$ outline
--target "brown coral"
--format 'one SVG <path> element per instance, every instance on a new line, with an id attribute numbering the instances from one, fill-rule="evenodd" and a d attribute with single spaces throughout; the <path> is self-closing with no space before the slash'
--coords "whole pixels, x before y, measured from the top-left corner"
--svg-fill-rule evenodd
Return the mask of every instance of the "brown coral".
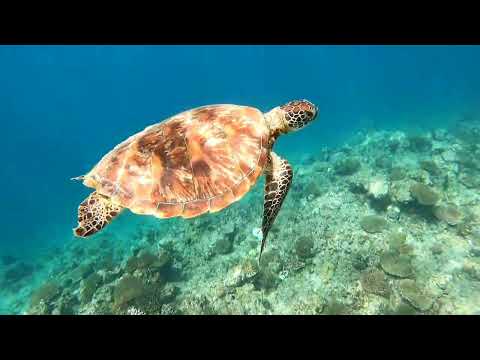
<path id="1" fill-rule="evenodd" d="M 383 231 L 387 228 L 388 224 L 386 220 L 380 216 L 376 215 L 370 215 L 362 218 L 360 222 L 362 229 L 369 233 L 378 233 Z"/>
<path id="2" fill-rule="evenodd" d="M 31 305 L 32 307 L 37 306 L 42 300 L 46 303 L 48 303 L 54 299 L 60 294 L 60 290 L 61 290 L 57 284 L 52 282 L 47 282 L 33 293 L 31 299 Z"/>
<path id="3" fill-rule="evenodd" d="M 408 279 L 404 279 L 399 282 L 399 288 L 400 294 L 404 300 L 405 300 L 415 308 L 421 311 L 428 311 L 432 307 L 433 303 L 433 299 L 419 287 L 417 283 L 413 280 Z"/>
<path id="4" fill-rule="evenodd" d="M 117 285 L 114 290 L 114 306 L 119 307 L 126 304 L 132 300 L 139 297 L 143 295 L 145 291 L 144 283 L 139 279 L 128 275 L 121 279 Z"/>
<path id="5" fill-rule="evenodd" d="M 364 272 L 361 276 L 360 281 L 363 290 L 368 293 L 371 293 L 385 297 L 388 297 L 390 293 L 389 285 L 387 279 L 382 271 L 375 269 Z"/>
<path id="6" fill-rule="evenodd" d="M 452 205 L 439 205 L 441 206 L 436 206 L 433 210 L 433 212 L 436 218 L 442 221 L 444 221 L 450 225 L 458 225 L 462 220 L 463 216 L 462 212 L 460 212 L 456 206 Z"/>
<path id="7" fill-rule="evenodd" d="M 440 200 L 440 196 L 433 190 L 429 187 L 421 183 L 417 183 L 411 186 L 410 191 L 412 195 L 421 205 L 430 206 L 434 205 Z"/>
<path id="8" fill-rule="evenodd" d="M 397 277 L 406 278 L 412 276 L 413 272 L 411 261 L 410 257 L 405 255 L 401 255 L 395 252 L 390 251 L 383 254 L 380 259 L 380 263 L 382 268 L 385 272 L 389 274 Z"/>

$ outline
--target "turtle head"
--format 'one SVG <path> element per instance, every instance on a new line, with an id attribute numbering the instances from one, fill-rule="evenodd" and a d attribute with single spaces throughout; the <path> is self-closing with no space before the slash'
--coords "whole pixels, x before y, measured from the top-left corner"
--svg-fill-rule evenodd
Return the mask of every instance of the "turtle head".
<path id="1" fill-rule="evenodd" d="M 273 109 L 265 114 L 272 138 L 275 139 L 281 134 L 283 134 L 301 129 L 317 117 L 319 110 L 314 104 L 306 100 L 294 100 Z"/>
<path id="2" fill-rule="evenodd" d="M 315 119 L 318 113 L 318 109 L 315 105 L 310 102 L 306 100 L 295 100 L 289 102 L 284 105 L 280 106 L 281 111 L 288 131 L 295 131 L 303 127 Z"/>

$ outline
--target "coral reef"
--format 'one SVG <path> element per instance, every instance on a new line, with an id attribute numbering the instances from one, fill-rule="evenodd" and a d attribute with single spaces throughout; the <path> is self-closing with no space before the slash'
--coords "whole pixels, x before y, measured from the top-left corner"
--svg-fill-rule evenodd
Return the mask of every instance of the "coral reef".
<path id="1" fill-rule="evenodd" d="M 421 205 L 430 206 L 435 205 L 440 199 L 440 197 L 437 192 L 436 192 L 429 187 L 424 184 L 420 183 L 416 183 L 410 187 L 410 191 L 412 195 Z"/>
<path id="2" fill-rule="evenodd" d="M 410 257 L 400 254 L 392 252 L 386 252 L 381 256 L 380 261 L 381 266 L 384 271 L 388 274 L 401 278 L 405 278 L 409 277 L 413 275 L 413 271 Z"/>
<path id="3" fill-rule="evenodd" d="M 427 136 L 417 135 L 412 135 L 408 137 L 409 146 L 411 151 L 418 152 L 426 152 L 430 150 L 431 150 L 432 144 L 430 140 Z"/>
<path id="4" fill-rule="evenodd" d="M 145 291 L 145 287 L 143 283 L 140 279 L 130 276 L 126 275 L 117 284 L 114 289 L 113 298 L 115 307 L 120 307 L 127 304 L 131 301 L 143 295 Z"/>
<path id="5" fill-rule="evenodd" d="M 401 296 L 411 305 L 418 310 L 423 311 L 427 311 L 432 307 L 433 303 L 433 299 L 430 297 L 418 286 L 414 280 L 404 279 L 399 282 L 399 288 Z"/>
<path id="6" fill-rule="evenodd" d="M 47 282 L 31 294 L 30 309 L 31 313 L 33 314 L 37 312 L 36 309 L 40 308 L 39 313 L 44 314 L 49 312 L 49 306 L 54 299 L 60 295 L 61 289 L 56 283 L 52 282 Z"/>
<path id="7" fill-rule="evenodd" d="M 375 269 L 363 272 L 360 278 L 361 285 L 363 290 L 369 293 L 371 293 L 385 297 L 389 298 L 388 297 L 390 294 L 390 289 L 387 278 L 383 272 Z"/>
<path id="8" fill-rule="evenodd" d="M 436 218 L 442 221 L 444 221 L 450 225 L 457 225 L 462 221 L 463 215 L 458 209 L 456 206 L 452 205 L 439 205 L 441 206 L 436 206 L 433 211 L 434 214 Z"/>
<path id="9" fill-rule="evenodd" d="M 355 173 L 360 169 L 361 165 L 360 161 L 358 159 L 352 158 L 347 158 L 340 160 L 334 164 L 335 172 L 340 175 L 351 175 Z"/>
<path id="10" fill-rule="evenodd" d="M 96 273 L 93 273 L 87 277 L 83 282 L 80 292 L 80 299 L 82 303 L 85 303 L 90 302 L 95 292 L 102 282 L 102 277 Z"/>
<path id="11" fill-rule="evenodd" d="M 304 259 L 306 259 L 312 256 L 313 256 L 313 251 L 314 243 L 312 239 L 306 236 L 302 236 L 296 241 L 295 246 L 295 251 L 298 257 Z"/>
<path id="12" fill-rule="evenodd" d="M 379 199 L 383 198 L 387 196 L 389 192 L 389 187 L 387 182 L 385 178 L 381 176 L 375 176 L 370 182 L 368 186 L 368 193 L 375 199 Z"/>
<path id="13" fill-rule="evenodd" d="M 407 176 L 406 172 L 403 168 L 399 167 L 393 167 L 390 172 L 390 177 L 391 181 L 399 181 L 405 179 L 406 175 Z"/>
<path id="14" fill-rule="evenodd" d="M 270 234 L 260 264 L 258 258 L 261 235 L 263 179 L 240 201 L 220 212 L 192 219 L 158 219 L 127 214 L 91 241 L 85 242 L 72 238 L 62 247 L 52 247 L 36 260 L 28 260 L 16 255 L 2 255 L 0 263 L 0 308 L 4 313 L 161 315 L 190 314 L 470 314 L 480 312 L 480 178 L 479 148 L 480 123 L 472 121 L 465 125 L 415 134 L 401 131 L 372 131 L 357 134 L 340 148 L 321 148 L 315 153 L 286 156 L 295 170 L 295 180 Z"/>
<path id="15" fill-rule="evenodd" d="M 386 220 L 382 217 L 377 215 L 370 215 L 362 218 L 360 222 L 362 229 L 369 233 L 379 233 L 383 231 L 387 228 L 388 224 Z"/>
<path id="16" fill-rule="evenodd" d="M 234 233 L 232 233 L 227 236 L 219 238 L 216 242 L 215 245 L 215 253 L 223 255 L 232 252 L 233 248 Z"/>

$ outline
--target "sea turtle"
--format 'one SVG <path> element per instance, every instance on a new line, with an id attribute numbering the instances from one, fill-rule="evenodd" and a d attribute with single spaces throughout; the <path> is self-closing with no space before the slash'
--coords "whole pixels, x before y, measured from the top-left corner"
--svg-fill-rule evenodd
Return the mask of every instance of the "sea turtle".
<path id="1" fill-rule="evenodd" d="M 108 224 L 125 208 L 137 214 L 153 215 L 159 218 L 181 217 L 190 218 L 209 212 L 218 212 L 243 197 L 262 174 L 266 175 L 260 258 L 264 248 L 267 235 L 278 213 L 291 184 L 293 173 L 290 164 L 271 150 L 279 135 L 300 129 L 316 118 L 319 109 L 307 100 L 296 100 L 274 108 L 265 114 L 253 107 L 236 105 L 209 105 L 183 112 L 151 126 L 125 140 L 104 156 L 89 173 L 73 179 L 82 180 L 84 185 L 96 189 L 78 206 L 78 224 L 73 233 L 79 237 L 88 237 L 98 232 Z"/>

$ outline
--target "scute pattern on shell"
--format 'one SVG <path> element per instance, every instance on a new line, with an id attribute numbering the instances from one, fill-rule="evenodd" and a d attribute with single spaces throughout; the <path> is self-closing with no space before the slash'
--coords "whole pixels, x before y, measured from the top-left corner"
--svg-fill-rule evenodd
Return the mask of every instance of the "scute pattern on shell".
<path id="1" fill-rule="evenodd" d="M 250 189 L 262 172 L 267 159 L 268 129 L 261 112 L 254 108 L 232 105 L 213 105 L 190 110 L 174 116 L 163 122 L 150 126 L 118 145 L 99 162 L 84 178 L 84 184 L 111 198 L 113 202 L 127 208 L 138 214 L 149 214 L 162 218 L 180 216 L 187 218 L 200 215 L 208 211 L 213 212 L 221 210 L 239 199 Z"/>

